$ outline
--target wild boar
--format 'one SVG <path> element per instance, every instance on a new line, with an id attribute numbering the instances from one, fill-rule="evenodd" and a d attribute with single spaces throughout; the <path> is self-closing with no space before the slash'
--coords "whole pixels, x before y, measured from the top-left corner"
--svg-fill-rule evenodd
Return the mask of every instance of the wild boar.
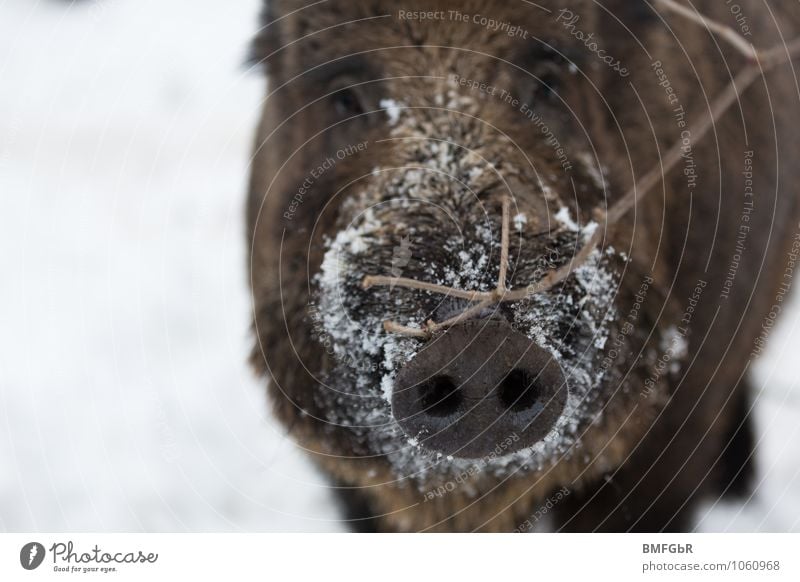
<path id="1" fill-rule="evenodd" d="M 788 64 L 753 84 L 703 139 L 694 139 L 692 127 L 746 59 L 706 30 L 641 1 L 622 0 L 558 2 L 428 1 L 306 2 L 271 0 L 253 47 L 253 61 L 266 66 L 268 87 L 255 146 L 247 214 L 255 338 L 252 363 L 267 379 L 275 414 L 331 480 L 353 529 L 361 531 L 679 531 L 690 529 L 697 500 L 746 491 L 753 468 L 754 443 L 748 375 L 751 361 L 764 349 L 792 277 L 798 246 L 797 162 L 797 87 Z M 737 30 L 746 14 L 747 38 L 759 47 L 800 35 L 800 9 L 788 2 L 766 10 L 760 2 L 743 0 L 736 15 L 722 2 L 698 0 L 694 7 Z M 608 229 L 599 218 L 676 142 L 682 144 L 681 160 L 637 206 Z M 559 285 L 506 302 L 493 293 L 525 289 L 554 269 L 568 264 L 598 227 L 603 241 Z M 408 279 L 459 291 L 453 294 L 407 284 Z M 476 307 L 470 292 L 498 299 Z"/>

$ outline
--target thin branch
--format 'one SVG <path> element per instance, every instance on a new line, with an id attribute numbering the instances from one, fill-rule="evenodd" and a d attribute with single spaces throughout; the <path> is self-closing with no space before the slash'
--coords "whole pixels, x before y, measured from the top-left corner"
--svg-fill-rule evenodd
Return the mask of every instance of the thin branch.
<path id="1" fill-rule="evenodd" d="M 445 328 L 449 327 L 466 320 L 479 313 L 484 309 L 498 302 L 493 299 L 488 299 L 469 308 L 458 315 L 437 324 L 434 324 L 430 322 L 426 325 L 426 331 L 430 334 Z"/>
<path id="2" fill-rule="evenodd" d="M 753 61 L 757 60 L 758 52 L 756 48 L 740 34 L 730 27 L 708 18 L 704 16 L 697 11 L 690 8 L 673 0 L 655 0 L 658 4 L 662 5 L 665 9 L 684 17 L 694 22 L 704 26 L 727 41 L 744 55 L 748 60 Z"/>
<path id="3" fill-rule="evenodd" d="M 375 286 L 393 286 L 426 291 L 473 301 L 482 301 L 490 298 L 494 295 L 490 292 L 466 291 L 454 288 L 401 277 L 371 276 L 366 276 L 362 282 L 362 288 L 367 290 Z"/>
<path id="4" fill-rule="evenodd" d="M 498 294 L 503 294 L 507 290 L 506 283 L 509 255 L 509 241 L 510 219 L 510 198 L 504 197 L 502 204 L 501 248 L 500 264 L 498 281 L 496 290 Z"/>
<path id="5" fill-rule="evenodd" d="M 455 316 L 439 323 L 428 321 L 423 328 L 415 328 L 401 325 L 393 321 L 384 321 L 384 330 L 391 333 L 396 333 L 413 337 L 418 337 L 425 338 L 438 331 L 452 326 L 466 320 L 479 313 L 484 309 L 496 303 L 493 299 L 487 299 L 475 305 Z"/>
<path id="6" fill-rule="evenodd" d="M 494 292 L 487 292 L 467 291 L 447 286 L 424 282 L 414 279 L 399 277 L 375 276 L 366 276 L 362 282 L 362 288 L 367 290 L 375 286 L 401 287 L 411 289 L 422 290 L 463 299 L 480 302 L 498 297 L 507 291 L 506 282 L 508 265 L 510 230 L 510 198 L 504 197 L 502 204 L 502 213 L 500 269 L 497 286 Z"/>
<path id="7" fill-rule="evenodd" d="M 523 288 L 509 292 L 506 285 L 509 248 L 509 220 L 510 199 L 503 199 L 501 243 L 501 262 L 497 288 L 492 293 L 464 291 L 404 278 L 366 277 L 363 283 L 365 289 L 375 285 L 398 285 L 462 298 L 477 303 L 457 316 L 439 323 L 428 322 L 423 329 L 406 327 L 387 320 L 384 325 L 386 331 L 417 337 L 426 337 L 435 332 L 466 320 L 492 304 L 520 300 L 548 290 L 565 280 L 585 262 L 602 241 L 606 231 L 613 226 L 643 199 L 674 167 L 682 159 L 683 143 L 679 140 L 669 148 L 662 159 L 627 191 L 606 213 L 596 212 L 595 216 L 599 224 L 589 238 L 568 264 L 550 271 L 538 281 Z M 713 102 L 708 112 L 691 127 L 693 141 L 698 141 L 704 137 L 717 121 L 761 75 L 778 66 L 800 56 L 800 38 L 760 52 L 742 36 L 730 28 L 706 17 L 672 0 L 655 0 L 664 8 L 704 26 L 727 41 L 750 61 Z"/>
<path id="8" fill-rule="evenodd" d="M 504 300 L 509 301 L 521 300 L 531 295 L 548 290 L 564 280 L 579 266 L 585 261 L 602 240 L 604 231 L 614 225 L 644 198 L 682 158 L 683 142 L 678 140 L 666 153 L 660 163 L 656 165 L 631 187 L 628 192 L 609 209 L 604 223 L 598 226 L 588 241 L 568 264 L 550 272 L 539 281 L 523 289 L 505 295 Z M 715 100 L 706 114 L 692 128 L 692 139 L 698 141 L 704 137 L 713 126 L 715 121 L 719 119 L 749 86 L 765 72 L 790 59 L 800 55 L 800 39 L 785 47 L 778 47 L 784 52 L 776 53 L 775 49 L 763 54 L 771 58 L 745 67 L 731 82 Z"/>
<path id="9" fill-rule="evenodd" d="M 473 301 L 479 301 L 477 305 L 472 306 L 456 316 L 439 323 L 428 322 L 424 329 L 420 329 L 403 326 L 393 321 L 384 321 L 384 330 L 416 337 L 422 337 L 456 324 L 473 316 L 492 304 L 507 301 L 504 297 L 507 292 L 506 281 L 510 241 L 510 201 L 509 197 L 504 197 L 502 203 L 501 240 L 501 262 L 496 289 L 492 292 L 467 292 L 448 287 L 421 282 L 413 279 L 393 278 L 375 276 L 365 277 L 362 286 L 366 289 L 376 285 L 401 285 L 406 288 L 421 289 L 446 295 L 459 297 Z"/>
<path id="10" fill-rule="evenodd" d="M 390 333 L 394 333 L 414 337 L 426 338 L 429 334 L 425 329 L 421 329 L 404 326 L 392 321 L 385 321 L 383 325 L 384 326 L 384 330 Z"/>
<path id="11" fill-rule="evenodd" d="M 589 239 L 572 258 L 569 263 L 558 268 L 550 271 L 537 282 L 520 289 L 505 294 L 501 301 L 519 301 L 538 293 L 545 292 L 567 279 L 574 271 L 578 267 L 584 263 L 602 240 L 604 229 L 598 226 Z"/>
<path id="12" fill-rule="evenodd" d="M 762 68 L 765 72 L 777 66 L 785 63 L 800 55 L 800 38 L 795 38 L 787 44 L 782 44 L 767 50 L 759 52 L 759 61 Z"/>

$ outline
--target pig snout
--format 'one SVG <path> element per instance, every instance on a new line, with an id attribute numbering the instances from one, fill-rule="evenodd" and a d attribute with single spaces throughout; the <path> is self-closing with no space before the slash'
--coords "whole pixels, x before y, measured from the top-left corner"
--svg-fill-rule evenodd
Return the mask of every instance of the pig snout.
<path id="1" fill-rule="evenodd" d="M 481 458 L 491 455 L 500 442 L 513 443 L 506 453 L 531 446 L 546 437 L 563 411 L 567 397 L 567 383 L 559 365 L 550 354 L 504 322 L 493 320 L 472 320 L 455 325 L 431 341 L 399 370 L 392 396 L 392 413 L 407 435 L 416 438 L 423 447 L 459 458 Z"/>

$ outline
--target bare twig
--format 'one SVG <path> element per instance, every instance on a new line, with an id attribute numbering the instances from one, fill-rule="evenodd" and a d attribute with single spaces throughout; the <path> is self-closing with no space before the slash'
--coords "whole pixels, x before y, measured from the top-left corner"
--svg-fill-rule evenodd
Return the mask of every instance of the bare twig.
<path id="1" fill-rule="evenodd" d="M 414 279 L 373 276 L 365 277 L 361 285 L 365 289 L 375 286 L 396 286 L 427 291 L 469 300 L 477 303 L 456 316 L 439 323 L 428 321 L 422 329 L 404 326 L 392 321 L 383 322 L 385 331 L 416 337 L 425 337 L 437 331 L 451 326 L 470 318 L 489 306 L 507 300 L 503 297 L 507 294 L 506 281 L 509 255 L 510 237 L 510 200 L 507 196 L 503 198 L 502 205 L 502 211 L 500 267 L 497 284 L 495 290 L 491 292 L 470 292 L 444 286 L 422 282 Z"/>
<path id="2" fill-rule="evenodd" d="M 581 265 L 602 240 L 605 230 L 615 224 L 661 181 L 664 175 L 672 169 L 682 156 L 683 142 L 678 140 L 666 153 L 662 159 L 662 163 L 653 167 L 638 181 L 609 210 L 603 223 L 597 227 L 589 239 L 568 264 L 548 273 L 542 280 L 525 288 L 506 294 L 504 300 L 511 301 L 520 300 L 526 297 L 549 289 L 566 279 L 576 267 Z M 702 118 L 692 130 L 693 139 L 700 140 L 713 126 L 714 120 L 719 118 L 736 100 L 744 89 L 752 84 L 761 75 L 761 68 L 756 64 L 747 67 L 733 80 L 713 103 L 708 114 Z"/>
<path id="3" fill-rule="evenodd" d="M 466 320 L 495 303 L 494 299 L 487 299 L 473 306 L 454 317 L 439 323 L 428 321 L 423 328 L 414 328 L 401 325 L 393 321 L 384 321 L 384 327 L 385 331 L 415 337 L 427 337 L 437 331 L 451 326 Z"/>
<path id="4" fill-rule="evenodd" d="M 679 140 L 669 148 L 663 158 L 639 180 L 605 213 L 596 211 L 595 215 L 599 223 L 590 237 L 568 263 L 547 273 L 542 279 L 523 288 L 509 292 L 506 282 L 509 252 L 510 200 L 505 197 L 502 208 L 501 261 L 497 286 L 493 292 L 471 292 L 409 279 L 372 276 L 364 278 L 363 288 L 393 285 L 456 297 L 477 303 L 458 315 L 440 323 L 428 322 L 421 328 L 411 328 L 387 320 L 384 325 L 385 331 L 416 337 L 426 337 L 435 332 L 466 320 L 493 304 L 510 301 L 518 301 L 548 290 L 567 279 L 574 270 L 585 262 L 601 242 L 607 230 L 614 225 L 642 200 L 682 158 L 683 142 Z M 718 120 L 761 75 L 778 66 L 800 56 L 800 38 L 767 50 L 758 50 L 742 36 L 730 28 L 706 17 L 672 0 L 655 0 L 664 8 L 703 26 L 727 41 L 748 59 L 748 63 L 713 102 L 708 112 L 691 127 L 693 140 L 701 140 Z"/>
<path id="5" fill-rule="evenodd" d="M 367 289 L 377 286 L 385 286 L 400 287 L 426 291 L 473 301 L 482 301 L 493 296 L 492 292 L 483 292 L 467 291 L 454 288 L 401 277 L 371 276 L 366 276 L 362 282 L 362 288 Z"/>
<path id="6" fill-rule="evenodd" d="M 697 11 L 690 9 L 687 5 L 680 4 L 673 0 L 654 0 L 659 4 L 666 9 L 688 19 L 704 26 L 710 31 L 718 35 L 727 41 L 747 58 L 754 62 L 758 56 L 758 52 L 753 45 L 737 32 L 731 28 L 704 16 Z"/>
<path id="7" fill-rule="evenodd" d="M 423 338 L 428 337 L 428 331 L 425 329 L 414 328 L 400 325 L 392 321 L 384 321 L 384 330 L 390 333 L 395 333 L 415 337 L 419 337 Z"/>
<path id="8" fill-rule="evenodd" d="M 428 322 L 426 329 L 427 333 L 432 333 L 441 329 L 444 329 L 451 326 L 466 320 L 473 316 L 479 314 L 482 310 L 500 301 L 493 299 L 488 299 L 477 304 L 464 311 L 458 315 L 437 324 L 432 324 L 432 322 Z"/>
<path id="9" fill-rule="evenodd" d="M 508 197 L 504 197 L 502 204 L 501 248 L 500 264 L 498 282 L 496 291 L 499 295 L 507 291 L 506 282 L 509 254 L 509 241 L 510 219 L 510 201 Z"/>

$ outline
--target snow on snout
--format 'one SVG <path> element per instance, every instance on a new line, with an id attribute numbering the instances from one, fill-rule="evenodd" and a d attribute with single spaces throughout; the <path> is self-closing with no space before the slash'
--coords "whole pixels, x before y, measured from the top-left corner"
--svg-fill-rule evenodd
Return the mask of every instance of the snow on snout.
<path id="1" fill-rule="evenodd" d="M 391 136 L 399 139 L 397 159 L 414 161 L 392 167 L 377 167 L 362 184 L 362 191 L 343 207 L 343 214 L 352 219 L 327 241 L 322 268 L 315 280 L 323 330 L 318 339 L 330 343 L 335 366 L 326 381 L 336 389 L 331 392 L 330 421 L 349 426 L 375 450 L 385 454 L 399 473 L 424 475 L 429 471 L 461 471 L 472 462 L 440 457 L 412 445 L 392 417 L 390 403 L 394 380 L 400 368 L 424 346 L 421 340 L 384 332 L 383 323 L 388 318 L 413 327 L 433 316 L 422 305 L 432 299 L 422 292 L 402 289 L 373 288 L 366 292 L 359 286 L 365 275 L 392 275 L 392 247 L 407 241 L 436 239 L 440 256 L 450 257 L 445 264 L 426 262 L 426 257 L 415 257 L 425 265 L 424 281 L 469 290 L 488 290 L 495 280 L 488 257 L 499 256 L 499 217 L 490 217 L 477 224 L 440 224 L 435 232 L 420 230 L 414 217 L 446 203 L 459 193 L 466 200 L 498 180 L 497 164 L 485 152 L 470 150 L 448 134 L 456 125 L 448 112 L 403 107 L 398 101 L 386 99 L 380 103 L 387 113 Z M 498 475 L 513 470 L 537 470 L 573 446 L 581 430 L 603 405 L 593 395 L 606 373 L 597 363 L 616 317 L 614 300 L 619 278 L 610 265 L 617 257 L 613 249 L 596 250 L 562 287 L 502 307 L 514 327 L 552 355 L 568 378 L 569 394 L 564 413 L 546 438 L 532 447 L 492 459 L 487 466 Z M 586 240 L 597 226 L 594 222 L 581 226 L 564 206 L 556 213 L 552 244 L 558 251 L 548 269 L 567 262 L 577 243 Z M 515 264 L 516 284 L 530 284 L 543 265 L 539 258 L 529 257 Z M 471 99 L 449 90 L 439 101 L 462 110 L 475 110 Z M 513 216 L 513 228 L 523 237 L 531 226 L 524 212 Z M 445 238 L 448 227 L 462 237 Z M 504 159 L 504 172 L 516 172 Z"/>

